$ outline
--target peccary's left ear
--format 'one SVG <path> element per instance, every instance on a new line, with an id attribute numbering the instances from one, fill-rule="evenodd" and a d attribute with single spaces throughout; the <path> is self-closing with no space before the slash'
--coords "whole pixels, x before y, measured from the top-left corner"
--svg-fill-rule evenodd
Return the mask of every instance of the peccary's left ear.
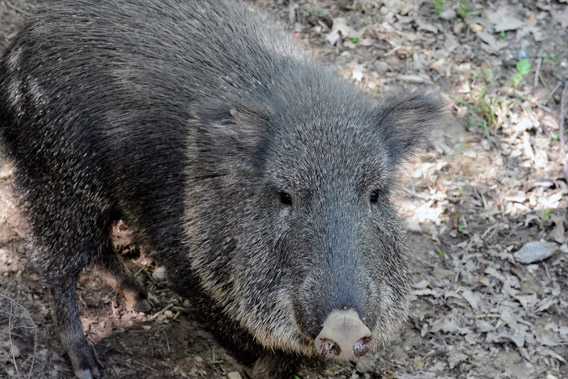
<path id="1" fill-rule="evenodd" d="M 427 142 L 428 137 L 445 113 L 446 105 L 441 96 L 426 92 L 413 92 L 415 93 L 393 95 L 385 99 L 379 107 L 377 118 L 380 135 L 384 136 L 385 143 L 393 162 L 398 163 L 406 158 Z"/>

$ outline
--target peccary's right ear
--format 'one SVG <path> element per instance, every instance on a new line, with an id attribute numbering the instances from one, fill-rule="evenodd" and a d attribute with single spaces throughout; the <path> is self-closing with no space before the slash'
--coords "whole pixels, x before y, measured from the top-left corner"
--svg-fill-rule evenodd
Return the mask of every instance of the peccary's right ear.
<path id="1" fill-rule="evenodd" d="M 258 150 L 264 145 L 265 133 L 268 120 L 264 115 L 263 109 L 255 109 L 237 104 L 230 105 L 210 103 L 205 106 L 201 106 L 193 112 L 194 121 L 198 130 L 198 137 L 201 142 L 218 153 L 228 156 L 233 156 L 238 155 L 244 158 L 248 157 L 253 158 Z"/>
<path id="2" fill-rule="evenodd" d="M 440 95 L 436 96 L 432 93 L 418 92 L 413 93 L 393 95 L 384 100 L 379 108 L 376 118 L 378 121 L 379 133 L 383 136 L 393 163 L 398 163 L 407 158 L 419 148 L 424 146 L 428 136 L 432 131 L 445 113 L 446 103 L 442 100 Z"/>

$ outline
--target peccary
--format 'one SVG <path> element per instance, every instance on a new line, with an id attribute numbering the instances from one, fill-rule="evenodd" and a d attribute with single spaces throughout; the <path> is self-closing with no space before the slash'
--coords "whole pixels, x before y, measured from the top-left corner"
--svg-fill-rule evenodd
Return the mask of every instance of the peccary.
<path id="1" fill-rule="evenodd" d="M 302 358 L 353 359 L 389 337 L 406 317 L 409 289 L 408 255 L 404 234 L 391 200 L 399 166 L 423 140 L 423 134 L 438 120 L 442 107 L 436 97 L 418 91 L 377 99 L 341 79 L 295 46 L 283 32 L 271 27 L 245 5 L 227 0 L 73 0 L 48 2 L 12 42 L 0 63 L 0 137 L 17 169 L 17 182 L 22 190 L 22 206 L 29 223 L 37 261 L 53 296 L 53 311 L 63 345 L 79 379 L 101 375 L 94 354 L 83 333 L 76 298 L 76 282 L 82 268 L 91 263 L 99 266 L 109 281 L 136 310 L 149 310 L 145 287 L 134 279 L 110 247 L 109 232 L 114 222 L 123 220 L 165 269 L 174 289 L 201 307 L 201 316 L 219 340 L 257 377 L 284 377 L 293 373 Z"/>

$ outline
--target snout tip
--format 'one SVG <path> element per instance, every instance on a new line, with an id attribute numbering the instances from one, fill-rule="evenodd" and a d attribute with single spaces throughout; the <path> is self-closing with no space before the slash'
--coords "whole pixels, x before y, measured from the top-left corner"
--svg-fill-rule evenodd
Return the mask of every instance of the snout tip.
<path id="1" fill-rule="evenodd" d="M 341 360 L 347 360 L 363 356 L 370 350 L 372 335 L 371 331 L 364 325 L 356 311 L 352 309 L 348 310 L 335 310 L 331 312 L 325 321 L 321 331 L 315 340 L 315 346 L 320 355 L 326 358 L 333 358 Z"/>

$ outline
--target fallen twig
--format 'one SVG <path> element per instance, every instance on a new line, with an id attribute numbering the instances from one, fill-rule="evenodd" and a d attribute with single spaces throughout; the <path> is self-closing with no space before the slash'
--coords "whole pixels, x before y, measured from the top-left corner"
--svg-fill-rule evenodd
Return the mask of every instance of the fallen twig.
<path id="1" fill-rule="evenodd" d="M 140 365 L 141 366 L 142 366 L 155 372 L 159 372 L 154 368 L 149 366 L 137 360 L 133 359 L 132 360 L 133 362 Z"/>
<path id="2" fill-rule="evenodd" d="M 538 58 L 537 63 L 536 71 L 535 73 L 533 87 L 533 91 L 537 88 L 538 84 L 539 77 L 540 73 L 541 64 L 542 62 L 542 58 Z"/>
<path id="3" fill-rule="evenodd" d="M 551 109 L 545 106 L 530 99 L 525 99 L 527 100 L 532 104 L 545 111 L 549 113 L 555 114 L 557 112 L 555 112 Z"/>
<path id="4" fill-rule="evenodd" d="M 564 131 L 566 105 L 568 88 L 568 80 L 565 84 L 564 89 L 562 93 L 561 100 L 561 107 L 559 121 L 559 129 L 561 146 L 561 150 L 564 170 L 565 178 L 568 179 L 568 160 L 566 154 L 565 148 Z"/>
<path id="5" fill-rule="evenodd" d="M 17 363 L 15 358 L 14 349 L 12 338 L 12 322 L 13 306 L 13 302 L 10 302 L 10 310 L 8 324 L 8 337 L 10 345 L 10 351 L 13 364 L 14 367 L 16 371 L 16 373 L 19 377 L 19 371 Z"/>
<path id="6" fill-rule="evenodd" d="M 546 101 L 544 101 L 545 104 L 550 102 L 550 101 L 554 95 L 554 94 L 557 90 L 562 84 L 562 81 L 559 81 L 554 87 L 547 97 Z"/>
<path id="7" fill-rule="evenodd" d="M 160 314 L 164 313 L 164 312 L 174 306 L 173 305 L 172 302 L 165 307 L 164 308 L 153 315 L 147 320 L 152 321 L 157 318 Z"/>

